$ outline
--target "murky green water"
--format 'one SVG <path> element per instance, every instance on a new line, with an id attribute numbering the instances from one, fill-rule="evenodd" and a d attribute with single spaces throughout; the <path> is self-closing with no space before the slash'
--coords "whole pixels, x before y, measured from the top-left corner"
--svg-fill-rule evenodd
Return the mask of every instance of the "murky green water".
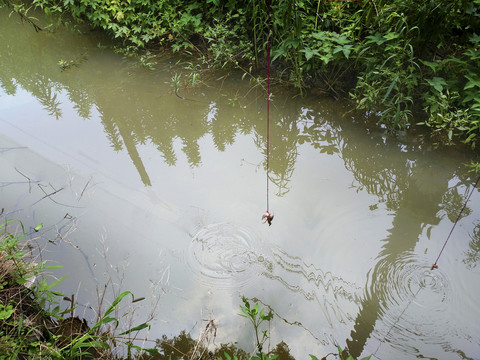
<path id="1" fill-rule="evenodd" d="M 187 82 L 189 71 L 166 56 L 153 72 L 97 44 L 103 41 L 93 33 L 81 36 L 63 32 L 37 33 L 4 10 L 0 12 L 0 209 L 5 208 L 2 217 L 22 219 L 28 229 L 43 222 L 43 232 L 33 234 L 45 258 L 65 266 L 54 275 L 69 274 L 61 289 L 67 294 L 75 293 L 80 304 L 79 315 L 89 316 L 88 305 L 97 305 L 97 292 L 109 278 L 112 284 L 146 298 L 136 313 L 142 323 L 156 303 L 149 339 L 174 335 L 185 329 L 195 338 L 212 318 L 217 326 L 216 344 L 236 341 L 249 352 L 254 350 L 253 334 L 244 318 L 238 316 L 242 295 L 258 298 L 276 312 L 271 328 L 272 346 L 284 339 L 297 359 L 305 359 L 311 352 L 320 358 L 335 349 L 333 345 L 348 346 L 355 356 L 373 354 L 376 359 L 473 359 L 480 355 L 480 331 L 478 298 L 480 294 L 480 195 L 476 189 L 439 262 L 439 270 L 430 270 L 476 178 L 463 167 L 470 157 L 453 149 L 435 150 L 420 138 L 403 134 L 387 136 L 374 127 L 366 128 L 343 103 L 321 98 L 293 99 L 276 91 L 271 113 L 270 207 L 276 215 L 271 228 L 259 220 L 266 207 L 265 137 L 266 133 L 265 95 L 260 87 L 253 88 L 241 75 L 217 81 L 218 74 L 202 73 L 205 84 L 181 89 L 177 97 L 170 82 L 177 73 Z M 77 65 L 62 71 L 57 62 L 79 60 Z"/>

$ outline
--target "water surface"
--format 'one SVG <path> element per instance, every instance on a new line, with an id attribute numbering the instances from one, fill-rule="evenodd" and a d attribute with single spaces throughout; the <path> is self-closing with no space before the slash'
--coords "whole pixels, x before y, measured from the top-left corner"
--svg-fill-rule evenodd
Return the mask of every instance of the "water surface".
<path id="1" fill-rule="evenodd" d="M 364 123 L 363 115 L 351 111 L 346 103 L 318 97 L 298 98 L 275 89 L 270 121 L 270 206 L 276 216 L 271 227 L 260 222 L 266 207 L 266 120 L 264 91 L 236 73 L 225 79 L 210 71 L 200 72 L 204 83 L 187 85 L 192 70 L 177 58 L 164 55 L 152 71 L 111 50 L 97 33 L 79 35 L 65 31 L 38 33 L 4 9 L 0 11 L 0 207 L 3 218 L 20 218 L 30 230 L 39 223 L 45 224 L 40 233 L 31 232 L 45 259 L 65 266 L 53 275 L 69 275 L 59 290 L 76 296 L 86 317 L 92 315 L 87 306 L 95 306 L 105 283 L 119 291 L 127 290 L 144 299 L 133 320 L 143 322 L 154 311 L 149 339 L 175 335 L 184 329 L 196 338 L 210 319 L 217 325 L 216 344 L 236 341 L 249 352 L 254 350 L 252 330 L 240 313 L 241 296 L 258 299 L 276 313 L 270 329 L 272 347 L 283 339 L 298 360 L 312 353 L 320 358 L 340 346 L 356 356 L 373 354 L 376 359 L 475 359 L 480 355 L 480 327 L 478 320 L 480 229 L 480 194 L 475 190 L 434 272 L 430 270 L 476 178 L 463 164 L 474 158 L 470 154 L 453 148 L 437 149 L 419 135 L 402 133 L 385 135 L 381 129 Z M 183 85 L 176 95 L 171 78 L 180 73 Z M 63 70 L 57 63 L 75 61 L 75 65 Z"/>

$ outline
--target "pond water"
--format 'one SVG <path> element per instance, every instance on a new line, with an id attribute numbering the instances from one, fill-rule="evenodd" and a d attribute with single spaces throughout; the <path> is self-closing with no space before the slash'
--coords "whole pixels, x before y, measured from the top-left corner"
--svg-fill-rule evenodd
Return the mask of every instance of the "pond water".
<path id="1" fill-rule="evenodd" d="M 252 328 L 240 314 L 241 296 L 258 299 L 274 311 L 267 348 L 285 340 L 295 358 L 323 357 L 338 345 L 356 356 L 373 354 L 376 359 L 471 359 L 480 357 L 479 287 L 480 279 L 480 193 L 475 189 L 435 269 L 430 271 L 477 177 L 464 166 L 474 156 L 455 148 L 437 149 L 419 134 L 384 134 L 381 129 L 366 124 L 361 115 L 350 110 L 346 103 L 322 97 L 293 97 L 275 89 L 270 118 L 270 169 L 269 204 L 275 216 L 272 226 L 260 222 L 266 207 L 266 107 L 264 90 L 235 73 L 225 79 L 216 73 L 198 70 L 204 83 L 181 86 L 176 94 L 171 79 L 178 74 L 183 85 L 191 78 L 187 64 L 165 54 L 152 71 L 100 44 L 108 44 L 95 33 L 39 32 L 0 9 L 0 206 L 2 219 L 20 218 L 47 261 L 65 266 L 51 275 L 69 277 L 57 288 L 66 294 L 76 294 L 78 315 L 92 316 L 89 306 L 96 308 L 104 286 L 108 285 L 106 302 L 125 289 L 144 299 L 128 317 L 137 324 L 153 316 L 148 339 L 177 335 L 184 329 L 196 338 L 212 319 L 217 327 L 215 344 L 235 342 L 251 353 L 255 347 Z M 31 230 L 41 222 L 44 227 L 38 233 Z"/>

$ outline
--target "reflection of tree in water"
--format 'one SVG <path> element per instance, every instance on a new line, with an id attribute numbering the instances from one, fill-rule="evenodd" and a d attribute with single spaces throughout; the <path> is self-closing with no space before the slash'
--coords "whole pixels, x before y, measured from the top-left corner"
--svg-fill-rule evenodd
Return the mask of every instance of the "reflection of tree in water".
<path id="1" fill-rule="evenodd" d="M 461 195 L 459 192 L 458 187 L 453 187 L 448 189 L 443 196 L 441 207 L 443 212 L 447 215 L 448 219 L 452 222 L 456 221 L 463 207 L 466 200 L 467 194 Z M 471 210 L 467 205 L 462 213 L 461 217 L 465 217 L 471 214 Z M 467 191 L 469 190 L 467 187 Z"/>
<path id="2" fill-rule="evenodd" d="M 169 360 L 192 359 L 225 359 L 228 353 L 228 358 L 235 359 L 247 359 L 252 358 L 250 354 L 243 350 L 238 348 L 235 343 L 223 343 L 210 350 L 209 344 L 205 341 L 201 342 L 191 337 L 190 333 L 186 333 L 184 329 L 179 335 L 169 338 L 164 334 L 161 339 L 156 340 L 155 348 L 159 352 L 150 354 L 146 352 L 134 358 L 138 360 Z M 277 355 L 275 359 L 282 360 L 294 360 L 293 356 L 290 354 L 290 350 L 287 344 L 282 341 L 275 346 L 267 355 Z"/>
<path id="3" fill-rule="evenodd" d="M 216 102 L 211 102 L 209 105 L 209 110 L 206 116 L 209 123 L 209 131 L 211 134 L 214 145 L 218 151 L 225 151 L 227 145 L 233 145 L 235 138 L 239 131 L 238 128 L 238 120 L 231 108 L 227 108 L 223 107 L 219 109 Z"/>
<path id="4" fill-rule="evenodd" d="M 384 203 L 394 216 L 388 238 L 383 240 L 383 245 L 374 268 L 370 272 L 371 284 L 367 283 L 364 297 L 360 302 L 360 310 L 355 320 L 350 336 L 346 341 L 347 350 L 355 357 L 361 356 L 378 320 L 385 317 L 385 306 L 391 290 L 389 272 L 392 267 L 401 269 L 405 256 L 414 253 L 415 246 L 426 227 L 438 225 L 444 212 L 453 223 L 456 218 L 467 196 L 459 194 L 459 189 L 473 182 L 468 176 L 463 176 L 462 166 L 457 160 L 453 173 L 445 168 L 442 161 L 435 159 L 445 154 L 429 152 L 427 144 L 419 142 L 409 143 L 392 135 L 376 134 L 372 132 L 365 142 L 355 132 L 355 123 L 342 128 L 342 120 L 334 124 L 324 120 L 332 117 L 328 109 L 321 109 L 315 113 L 306 112 L 304 118 L 305 127 L 302 141 L 310 144 L 324 153 L 331 154 L 338 153 L 356 181 L 351 185 L 359 191 L 365 191 L 377 197 L 379 203 Z M 475 263 L 478 259 L 480 251 L 479 231 L 477 226 L 466 258 L 469 264 Z M 450 182 L 451 178 L 457 180 L 453 186 Z"/>
<path id="5" fill-rule="evenodd" d="M 4 75 L 0 77 L 0 85 L 5 91 L 7 95 L 15 95 L 17 91 L 17 86 L 19 85 L 34 96 L 40 103 L 50 116 L 55 117 L 58 121 L 62 116 L 62 112 L 60 108 L 61 103 L 57 96 L 63 88 L 62 84 L 52 81 L 47 75 L 41 74 L 31 74 L 31 77 L 27 75 L 24 75 L 19 78 L 9 78 Z M 0 67 L 0 73 L 2 70 L 1 65 Z"/>
<path id="6" fill-rule="evenodd" d="M 9 77 L 7 73 L 2 73 L 4 72 L 0 71 L 0 84 L 1 88 L 5 91 L 6 95 L 15 95 L 16 93 L 17 88 L 13 78 Z"/>
<path id="7" fill-rule="evenodd" d="M 283 116 L 270 128 L 270 135 L 269 144 L 270 148 L 269 155 L 269 178 L 271 182 L 277 186 L 276 196 L 284 196 L 290 190 L 288 185 L 293 174 L 298 154 L 298 136 L 300 132 L 295 117 Z M 257 133 L 255 137 L 255 143 L 258 148 L 262 149 L 265 158 L 264 165 L 266 171 L 266 133 L 259 134 Z"/>
<path id="8" fill-rule="evenodd" d="M 264 122 L 259 123 L 258 119 L 227 104 L 227 100 L 220 97 L 219 101 L 194 101 L 182 100 L 170 94 L 159 94 L 156 98 L 145 95 L 143 89 L 150 86 L 152 93 L 163 91 L 163 87 L 156 87 L 154 81 L 150 81 L 138 92 L 136 88 L 139 83 L 137 76 L 145 76 L 143 70 L 137 70 L 115 63 L 118 58 L 112 57 L 112 65 L 105 71 L 105 65 L 98 55 L 95 50 L 78 47 L 62 48 L 62 59 L 76 59 L 87 51 L 90 57 L 77 66 L 61 71 L 57 64 L 60 59 L 54 42 L 44 40 L 40 42 L 32 41 L 31 36 L 42 38 L 43 34 L 33 34 L 28 31 L 20 31 L 16 38 L 0 36 L 8 46 L 0 47 L 0 84 L 7 94 L 15 94 L 18 85 L 36 97 L 48 113 L 57 119 L 62 118 L 60 93 L 68 96 L 79 116 L 86 119 L 92 116 L 92 109 L 98 110 L 107 136 L 115 152 L 126 149 L 144 184 L 150 184 L 148 173 L 136 148 L 140 144 L 152 144 L 160 153 L 167 165 L 174 166 L 179 159 L 175 151 L 177 141 L 181 142 L 180 148 L 191 167 L 197 167 L 202 163 L 199 140 L 207 134 L 211 135 L 216 148 L 221 152 L 234 143 L 237 134 L 252 134 L 260 139 L 265 136 Z M 281 126 L 271 134 L 277 140 L 273 150 L 271 175 L 274 182 L 278 184 L 281 193 L 286 193 L 296 157 L 295 121 L 297 115 L 293 113 L 278 122 Z M 7 34 L 7 24 L 1 23 L 0 33 Z M 172 66 L 168 63 L 163 71 L 170 72 Z M 265 139 L 258 141 L 264 150 Z M 257 100 L 255 95 L 246 102 Z M 157 76 L 152 72 L 147 77 Z"/>
<path id="9" fill-rule="evenodd" d="M 52 83 L 49 79 L 42 76 L 37 78 L 30 88 L 35 96 L 43 106 L 50 116 L 54 116 L 57 120 L 61 118 L 62 114 L 60 107 L 61 104 L 57 97 L 60 91 L 61 87 L 59 84 Z"/>
<path id="10" fill-rule="evenodd" d="M 480 260 L 480 223 L 477 223 L 473 231 L 473 235 L 470 235 L 471 240 L 469 244 L 469 249 L 465 254 L 465 258 L 463 261 L 469 269 L 475 268 L 478 264 Z"/>
<path id="11" fill-rule="evenodd" d="M 15 95 L 18 85 L 37 98 L 49 115 L 59 119 L 63 116 L 60 107 L 59 93 L 65 90 L 71 94 L 71 88 L 77 88 L 76 83 L 80 84 L 84 82 L 74 77 L 70 78 L 70 83 L 65 82 L 65 77 L 61 76 L 57 65 L 59 52 L 58 43 L 51 38 L 46 32 L 35 32 L 33 28 L 29 27 L 20 28 L 21 24 L 17 23 L 18 19 L 14 16 L 7 22 L 4 16 L 0 22 L 0 59 L 0 85 L 5 91 L 7 95 Z M 73 53 L 83 51 L 79 47 L 75 48 L 64 50 L 63 55 L 77 57 Z M 77 105 L 85 104 L 86 99 L 82 99 L 78 103 L 74 100 Z M 85 114 L 84 107 L 80 111 Z"/>
<path id="12" fill-rule="evenodd" d="M 88 119 L 91 114 L 91 110 L 94 105 L 88 92 L 86 88 L 71 88 L 68 93 L 70 101 L 74 104 L 74 109 L 77 111 L 78 115 L 84 119 Z"/>
<path id="13" fill-rule="evenodd" d="M 215 147 L 220 151 L 224 151 L 228 145 L 232 145 L 238 134 L 254 133 L 256 143 L 264 152 L 266 143 L 264 121 L 254 118 L 249 118 L 248 113 L 240 111 L 225 103 L 193 101 L 183 100 L 171 97 L 164 101 L 160 99 L 158 104 L 152 104 L 149 98 L 126 90 L 117 92 L 114 99 L 106 98 L 96 94 L 97 108 L 100 113 L 106 134 L 116 152 L 126 147 L 135 165 L 145 180 L 146 172 L 139 157 L 132 157 L 133 147 L 139 144 L 153 143 L 160 152 L 166 164 L 174 166 L 178 158 L 174 150 L 174 140 L 179 139 L 182 144 L 181 149 L 187 157 L 188 163 L 192 168 L 201 165 L 201 156 L 199 144 L 199 140 L 207 134 L 211 134 Z M 288 192 L 288 183 L 292 175 L 297 155 L 297 142 L 299 130 L 296 124 L 297 113 L 293 112 L 290 116 L 283 116 L 271 130 L 271 166 L 270 171 L 271 179 L 278 187 L 278 193 L 282 195 Z"/>
<path id="14" fill-rule="evenodd" d="M 123 146 L 123 141 L 122 143 L 121 137 L 115 122 L 112 118 L 109 118 L 105 116 L 102 119 L 102 121 L 107 137 L 109 140 L 113 149 L 118 152 L 122 150 Z"/>

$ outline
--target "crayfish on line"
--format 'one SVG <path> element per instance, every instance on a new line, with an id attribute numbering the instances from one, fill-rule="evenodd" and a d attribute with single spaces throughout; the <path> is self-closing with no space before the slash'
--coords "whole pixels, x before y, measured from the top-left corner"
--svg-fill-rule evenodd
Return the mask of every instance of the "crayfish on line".
<path id="1" fill-rule="evenodd" d="M 271 226 L 274 217 L 273 213 L 272 215 L 269 211 L 266 211 L 262 216 L 262 223 L 264 223 L 268 222 L 269 226 Z"/>

